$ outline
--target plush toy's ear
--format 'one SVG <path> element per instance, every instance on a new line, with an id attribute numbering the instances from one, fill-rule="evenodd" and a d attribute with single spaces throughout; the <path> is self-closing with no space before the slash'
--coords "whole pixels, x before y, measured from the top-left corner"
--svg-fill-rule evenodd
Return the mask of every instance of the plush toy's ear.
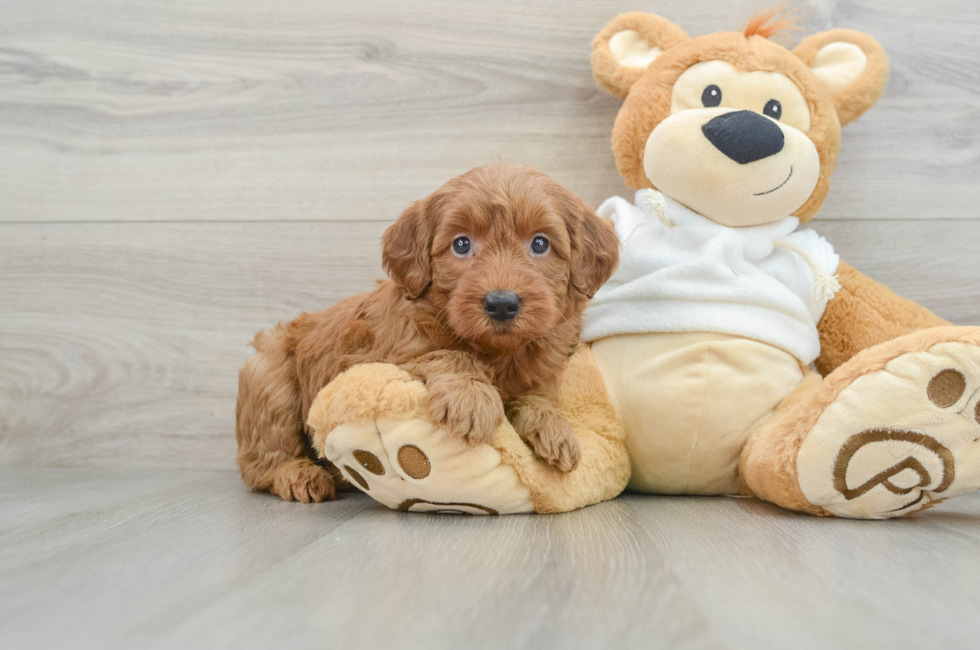
<path id="1" fill-rule="evenodd" d="M 382 265 L 387 274 L 406 291 L 410 299 L 418 298 L 427 289 L 431 282 L 431 248 L 433 239 L 432 196 L 428 199 L 417 201 L 404 211 L 397 221 L 384 232 L 382 239 Z"/>
<path id="2" fill-rule="evenodd" d="M 614 96 L 625 99 L 630 88 L 640 77 L 654 59 L 668 49 L 690 39 L 686 32 L 662 17 L 642 12 L 634 12 L 619 16 L 607 25 L 593 40 L 592 64 L 594 77 L 598 85 Z"/>
<path id="3" fill-rule="evenodd" d="M 833 97 L 840 122 L 843 125 L 861 116 L 881 98 L 887 83 L 889 74 L 889 61 L 882 47 L 872 36 L 852 30 L 835 29 L 813 35 L 803 40 L 793 51 L 814 73 L 820 82 Z"/>

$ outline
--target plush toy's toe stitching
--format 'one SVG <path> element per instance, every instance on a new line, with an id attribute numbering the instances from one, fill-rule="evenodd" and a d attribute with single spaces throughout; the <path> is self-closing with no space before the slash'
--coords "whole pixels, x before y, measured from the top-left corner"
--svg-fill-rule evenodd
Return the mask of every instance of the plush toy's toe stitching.
<path id="1" fill-rule="evenodd" d="M 529 489 L 521 483 L 513 469 L 503 463 L 500 454 L 489 444 L 472 444 L 421 418 L 405 419 L 383 419 L 366 422 L 341 423 L 322 439 L 322 452 L 352 483 L 374 499 L 390 508 L 416 512 L 461 512 L 467 514 L 501 514 L 533 511 Z"/>
<path id="2" fill-rule="evenodd" d="M 343 423 L 334 429 L 330 436 L 324 439 L 320 451 L 324 458 L 332 462 L 351 483 L 379 500 L 384 497 L 384 486 L 389 485 L 394 474 L 374 422 Z"/>
<path id="3" fill-rule="evenodd" d="M 945 369 L 933 377 L 928 386 L 927 393 L 930 400 L 941 408 L 949 408 L 958 402 L 965 392 L 966 388 L 966 379 L 961 371 L 954 369 Z"/>
<path id="4" fill-rule="evenodd" d="M 564 376 L 561 407 L 579 440 L 582 461 L 572 473 L 557 473 L 538 461 L 508 422 L 502 422 L 487 442 L 475 442 L 452 434 L 427 415 L 427 387 L 393 365 L 373 364 L 351 368 L 322 389 L 310 409 L 308 422 L 313 431 L 313 447 L 356 486 L 388 508 L 418 512 L 497 514 L 568 511 L 612 498 L 622 491 L 630 476 L 623 426 L 587 345 L 578 347 Z"/>
<path id="5" fill-rule="evenodd" d="M 348 465 L 343 465 L 343 471 L 352 482 L 355 483 L 365 491 L 369 491 L 370 487 L 366 480 L 355 470 Z"/>
<path id="6" fill-rule="evenodd" d="M 445 429 L 425 420 L 384 420 L 376 422 L 393 471 L 400 479 L 400 499 L 389 507 L 415 512 L 447 512 L 460 510 L 472 514 L 502 514 L 533 511 L 529 489 L 521 483 L 513 468 L 505 464 L 499 452 L 488 444 L 475 444 L 448 433 Z"/>
<path id="7" fill-rule="evenodd" d="M 921 432 L 899 429 L 872 429 L 850 437 L 841 448 L 834 464 L 834 488 L 849 500 L 862 496 L 879 485 L 895 495 L 908 495 L 918 488 L 929 489 L 936 493 L 946 492 L 955 477 L 955 463 L 951 451 L 934 438 Z M 910 443 L 905 458 L 855 486 L 850 486 L 848 471 L 851 462 L 870 444 L 898 441 Z M 934 477 L 917 456 L 931 453 L 937 458 L 940 472 Z M 879 463 L 877 458 L 872 458 L 868 464 L 873 466 Z M 875 450 L 869 450 L 868 454 L 873 455 Z M 937 466 L 935 462 L 928 462 L 932 466 Z M 851 473 L 861 474 L 860 470 Z"/>
<path id="8" fill-rule="evenodd" d="M 364 469 L 375 475 L 383 475 L 385 472 L 384 468 L 379 458 L 371 452 L 359 449 L 354 451 L 352 455 Z"/>
<path id="9" fill-rule="evenodd" d="M 890 360 L 885 367 L 860 376 L 847 386 L 825 410 L 802 443 L 797 459 L 800 487 L 809 502 L 841 517 L 886 518 L 914 513 L 944 499 L 980 488 L 980 346 L 961 342 L 938 343 L 928 350 L 911 352 Z"/>
<path id="10" fill-rule="evenodd" d="M 500 515 L 498 511 L 492 508 L 472 503 L 437 503 L 415 498 L 406 500 L 399 505 L 398 510 L 405 512 L 425 512 L 443 514 L 486 515 Z"/>
<path id="11" fill-rule="evenodd" d="M 397 455 L 398 463 L 408 476 L 418 480 L 426 478 L 429 474 L 431 469 L 430 463 L 428 458 L 416 445 L 408 444 L 399 448 Z"/>

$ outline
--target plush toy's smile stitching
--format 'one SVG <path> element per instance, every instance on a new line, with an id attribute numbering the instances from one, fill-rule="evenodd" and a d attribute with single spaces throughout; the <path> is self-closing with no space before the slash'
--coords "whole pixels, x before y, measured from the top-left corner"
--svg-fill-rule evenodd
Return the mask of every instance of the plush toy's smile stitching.
<path id="1" fill-rule="evenodd" d="M 787 184 L 793 174 L 793 168 L 791 165 L 790 168 L 789 175 L 781 184 L 774 188 L 770 190 L 764 192 L 758 193 L 753 194 L 753 196 L 761 196 L 765 195 L 770 194 L 781 188 Z"/>

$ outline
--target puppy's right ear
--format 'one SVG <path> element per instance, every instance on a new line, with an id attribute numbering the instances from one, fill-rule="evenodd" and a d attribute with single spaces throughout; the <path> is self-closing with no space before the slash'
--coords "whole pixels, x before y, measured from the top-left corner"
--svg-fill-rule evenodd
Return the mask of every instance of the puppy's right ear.
<path id="1" fill-rule="evenodd" d="M 415 299 L 422 295 L 431 283 L 431 247 L 433 239 L 433 220 L 430 215 L 429 200 L 421 200 L 414 203 L 404 211 L 398 220 L 384 232 L 382 240 L 382 265 L 387 274 L 401 287 L 405 290 L 410 299 Z"/>

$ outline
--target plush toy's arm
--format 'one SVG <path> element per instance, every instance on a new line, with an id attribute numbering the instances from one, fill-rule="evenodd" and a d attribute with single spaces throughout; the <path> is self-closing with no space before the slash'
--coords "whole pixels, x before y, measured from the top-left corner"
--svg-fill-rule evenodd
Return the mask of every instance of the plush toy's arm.
<path id="1" fill-rule="evenodd" d="M 828 304 L 818 328 L 820 336 L 821 354 L 816 363 L 817 370 L 825 376 L 862 350 L 906 334 L 922 329 L 950 324 L 922 306 L 899 296 L 883 285 L 874 281 L 847 264 L 841 262 L 837 272 L 842 288 Z"/>

